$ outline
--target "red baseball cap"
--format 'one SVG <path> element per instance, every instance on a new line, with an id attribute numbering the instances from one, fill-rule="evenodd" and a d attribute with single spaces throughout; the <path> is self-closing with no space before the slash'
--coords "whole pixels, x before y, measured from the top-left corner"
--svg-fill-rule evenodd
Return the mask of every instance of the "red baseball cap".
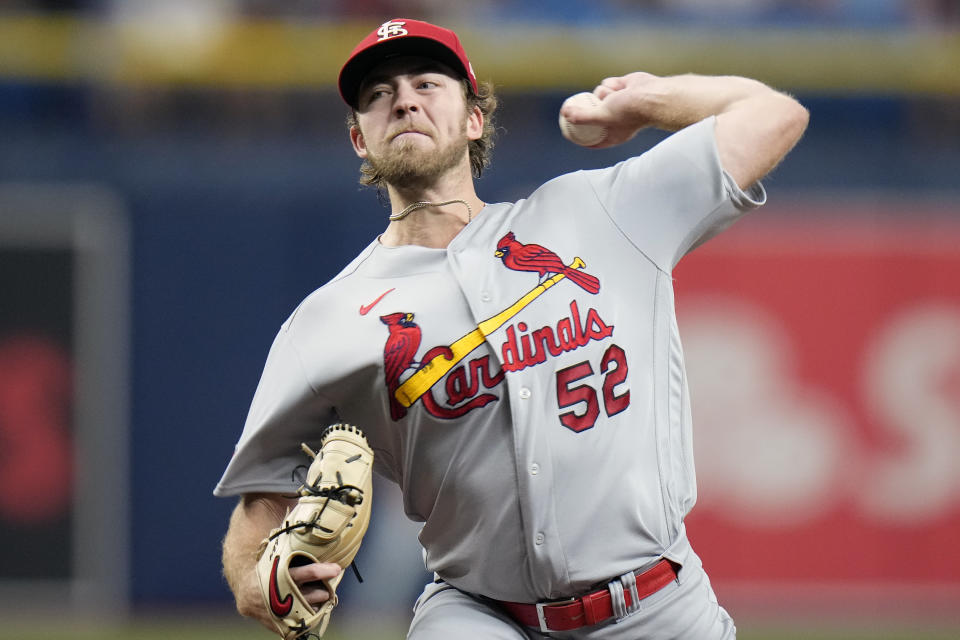
<path id="1" fill-rule="evenodd" d="M 396 18 L 382 24 L 359 43 L 341 69 L 338 80 L 339 92 L 344 101 L 353 108 L 357 109 L 359 88 L 365 76 L 378 64 L 388 57 L 404 55 L 417 55 L 440 61 L 463 75 L 469 81 L 474 93 L 478 90 L 475 74 L 457 35 L 453 31 L 426 22 L 408 19 Z"/>

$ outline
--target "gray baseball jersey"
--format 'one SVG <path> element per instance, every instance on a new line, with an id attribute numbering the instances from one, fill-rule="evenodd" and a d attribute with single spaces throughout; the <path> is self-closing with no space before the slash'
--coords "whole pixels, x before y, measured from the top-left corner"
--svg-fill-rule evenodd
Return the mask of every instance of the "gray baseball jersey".
<path id="1" fill-rule="evenodd" d="M 696 498 L 687 389 L 674 310 L 671 271 L 682 256 L 766 199 L 761 184 L 742 192 L 720 166 L 714 135 L 715 118 L 709 118 L 667 138 L 648 152 L 607 169 L 576 172 L 553 179 L 523 201 L 488 205 L 445 249 L 382 246 L 374 240 L 341 274 L 306 298 L 282 326 L 271 349 L 240 440 L 215 493 L 224 496 L 256 491 L 291 492 L 291 469 L 302 463 L 299 442 L 314 446 L 328 423 L 343 421 L 361 426 L 375 451 L 377 471 L 400 484 L 407 516 L 424 523 L 420 535 L 427 567 L 458 588 L 502 600 L 529 602 L 572 595 L 664 556 L 683 564 L 689 549 L 682 522 Z"/>

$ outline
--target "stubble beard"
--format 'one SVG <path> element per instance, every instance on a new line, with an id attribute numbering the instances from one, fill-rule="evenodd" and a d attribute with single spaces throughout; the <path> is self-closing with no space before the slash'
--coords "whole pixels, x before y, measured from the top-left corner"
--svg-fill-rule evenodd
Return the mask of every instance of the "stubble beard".
<path id="1" fill-rule="evenodd" d="M 460 166 L 464 156 L 468 154 L 468 142 L 465 125 L 460 136 L 445 147 L 438 150 L 423 149 L 413 141 L 401 141 L 397 144 L 388 145 L 382 154 L 369 153 L 366 160 L 381 177 L 384 182 L 400 189 L 420 189 L 432 186 L 443 176 Z"/>

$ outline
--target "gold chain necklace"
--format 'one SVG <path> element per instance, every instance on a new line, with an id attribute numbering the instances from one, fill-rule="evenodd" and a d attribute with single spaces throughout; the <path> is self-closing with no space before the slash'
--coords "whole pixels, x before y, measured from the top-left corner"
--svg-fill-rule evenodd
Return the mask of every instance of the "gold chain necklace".
<path id="1" fill-rule="evenodd" d="M 455 203 L 460 203 L 466 206 L 468 211 L 468 224 L 472 219 L 472 209 L 469 204 L 465 200 L 455 199 L 437 203 L 425 201 L 418 201 L 412 203 L 399 212 L 389 216 L 389 221 L 397 221 L 403 219 L 410 213 L 415 210 L 431 206 L 439 207 Z"/>

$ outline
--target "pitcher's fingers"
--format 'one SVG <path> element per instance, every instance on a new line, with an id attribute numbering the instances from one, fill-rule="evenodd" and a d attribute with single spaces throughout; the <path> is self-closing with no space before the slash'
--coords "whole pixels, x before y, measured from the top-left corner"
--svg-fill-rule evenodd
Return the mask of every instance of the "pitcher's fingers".
<path id="1" fill-rule="evenodd" d="M 597 97 L 602 99 L 611 93 L 622 90 L 626 87 L 626 83 L 623 77 L 608 77 L 603 80 L 594 91 L 594 93 Z"/>
<path id="2" fill-rule="evenodd" d="M 312 563 L 312 564 L 289 568 L 290 577 L 299 585 L 302 594 L 308 603 L 315 606 L 319 605 L 329 600 L 330 595 L 325 586 L 323 581 L 331 579 L 341 572 L 339 565 L 332 563 Z"/>
<path id="3" fill-rule="evenodd" d="M 308 583 L 301 586 L 301 592 L 308 603 L 314 606 L 317 606 L 322 604 L 330 599 L 330 594 L 320 581 L 313 583 Z"/>
<path id="4" fill-rule="evenodd" d="M 293 566 L 289 568 L 290 577 L 298 584 L 302 584 L 330 579 L 335 577 L 341 573 L 341 568 L 336 563 L 311 563 L 311 564 L 300 566 Z"/>

